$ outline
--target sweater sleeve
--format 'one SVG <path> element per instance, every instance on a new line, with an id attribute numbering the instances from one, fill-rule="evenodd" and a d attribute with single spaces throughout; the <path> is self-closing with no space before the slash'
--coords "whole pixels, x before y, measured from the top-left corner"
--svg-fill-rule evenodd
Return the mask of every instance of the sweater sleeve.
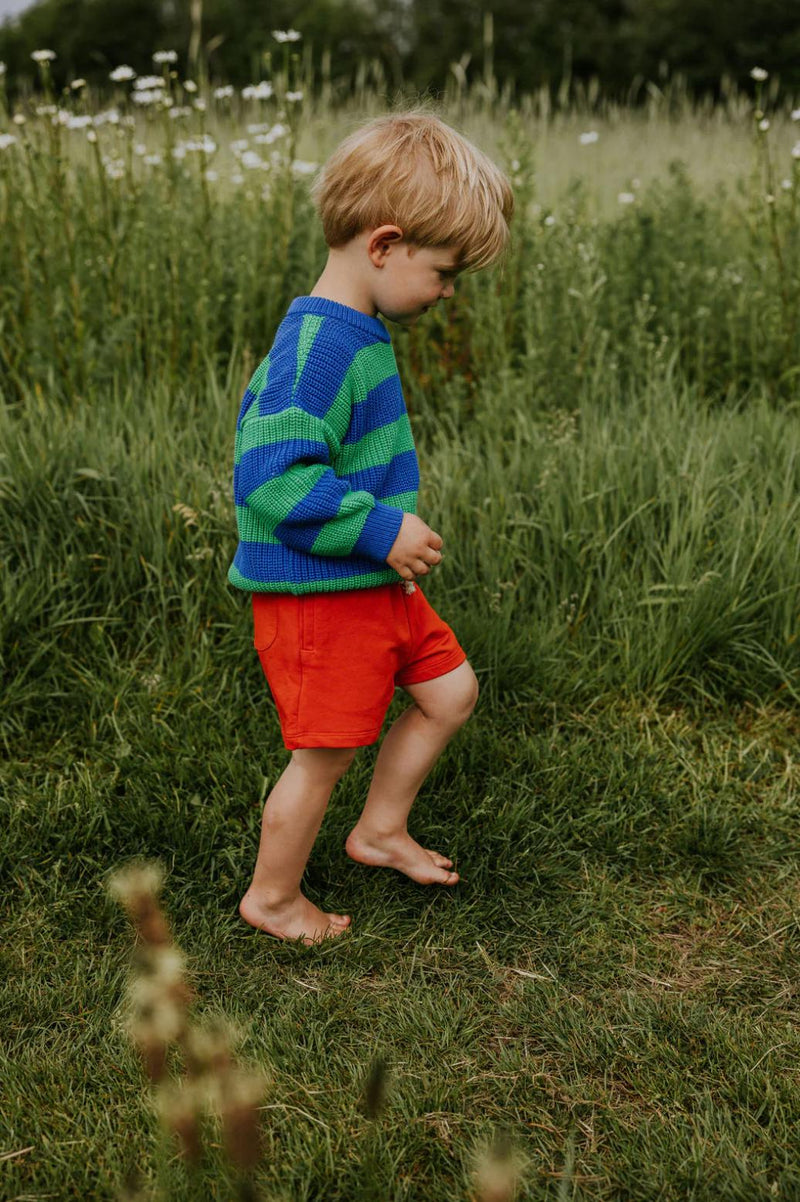
<path id="1" fill-rule="evenodd" d="M 337 476 L 331 465 L 349 423 L 349 406 L 343 399 L 347 391 L 342 389 L 336 403 L 323 418 L 312 410 L 319 407 L 319 395 L 312 397 L 304 387 L 297 387 L 290 405 L 263 415 L 254 403 L 242 418 L 236 437 L 234 492 L 237 506 L 249 507 L 265 522 L 276 540 L 296 550 L 327 556 L 364 556 L 384 564 L 403 521 L 403 510 L 377 501 L 369 491 L 351 489 L 346 479 Z"/>

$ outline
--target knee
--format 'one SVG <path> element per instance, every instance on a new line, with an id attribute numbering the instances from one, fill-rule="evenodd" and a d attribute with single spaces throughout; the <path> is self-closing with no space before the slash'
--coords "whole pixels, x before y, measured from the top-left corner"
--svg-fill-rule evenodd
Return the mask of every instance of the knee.
<path id="1" fill-rule="evenodd" d="M 436 699 L 436 704 L 428 707 L 427 716 L 455 730 L 465 723 L 475 708 L 479 693 L 478 679 L 469 665 L 458 682 L 458 688 L 451 687 L 446 694 Z"/>
<path id="2" fill-rule="evenodd" d="M 318 779 L 336 781 L 346 772 L 356 755 L 358 748 L 309 748 L 293 749 L 292 754 L 292 762 Z"/>

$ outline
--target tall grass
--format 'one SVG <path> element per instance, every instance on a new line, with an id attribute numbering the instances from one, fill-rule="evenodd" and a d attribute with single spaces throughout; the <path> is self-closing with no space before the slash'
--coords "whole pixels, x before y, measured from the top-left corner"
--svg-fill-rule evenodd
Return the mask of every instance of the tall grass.
<path id="1" fill-rule="evenodd" d="M 242 1024 L 248 1058 L 275 1066 L 259 1183 L 274 1198 L 479 1198 L 469 1151 L 504 1129 L 525 1149 L 524 1198 L 789 1200 L 797 1196 L 796 888 L 799 529 L 796 165 L 791 118 L 772 101 L 770 130 L 759 130 L 750 105 L 732 93 L 720 109 L 691 108 L 675 93 L 633 113 L 588 94 L 549 112 L 543 94 L 512 111 L 495 85 L 451 86 L 439 110 L 497 158 L 513 178 L 518 202 L 511 255 L 503 268 L 459 282 L 455 299 L 412 331 L 392 331 L 422 469 L 418 512 L 443 535 L 446 557 L 423 587 L 464 645 L 483 687 L 474 719 L 438 762 L 413 809 L 415 831 L 466 868 L 460 893 L 434 895 L 395 874 L 364 872 L 340 851 L 364 798 L 374 748 L 363 753 L 338 787 L 303 885 L 321 906 L 355 911 L 349 948 L 294 949 L 246 931 L 235 912 L 257 845 L 260 804 L 287 757 L 251 643 L 247 598 L 225 583 L 236 535 L 230 487 L 233 428 L 240 395 L 292 297 L 313 287 L 326 252 L 307 198 L 308 162 L 320 162 L 355 120 L 388 104 L 365 71 L 362 91 L 344 108 L 322 86 L 301 102 L 207 98 L 179 118 L 116 100 L 120 119 L 72 129 L 29 107 L 0 154 L 0 447 L 0 625 L 3 653 L 3 964 L 3 1196 L 116 1197 L 126 1176 L 148 1189 L 159 1179 L 173 1198 L 193 1196 L 182 1165 L 164 1157 L 115 1016 L 128 940 L 101 884 L 115 863 L 139 855 L 164 861 L 173 924 L 209 1006 Z M 388 1054 L 390 1090 L 380 1123 L 360 1111 L 359 1092 L 374 1051 Z M 201 1196 L 223 1196 L 225 1166 L 212 1148 Z M 243 137 L 272 165 L 245 166 Z M 767 167 L 790 183 L 766 200 Z M 246 125 L 289 128 L 262 144 Z M 218 149 L 169 151 L 209 136 Z M 69 104 L 96 115 L 93 96 Z"/>

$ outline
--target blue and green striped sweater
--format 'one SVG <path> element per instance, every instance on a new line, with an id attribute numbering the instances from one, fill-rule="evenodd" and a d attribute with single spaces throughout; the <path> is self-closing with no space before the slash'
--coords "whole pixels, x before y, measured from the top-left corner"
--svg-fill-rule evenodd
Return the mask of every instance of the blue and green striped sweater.
<path id="1" fill-rule="evenodd" d="M 389 333 L 380 319 L 326 298 L 302 296 L 292 301 L 270 349 L 245 390 L 235 431 L 234 488 L 239 544 L 227 578 L 233 586 L 250 591 L 305 593 L 370 587 L 402 579 L 386 562 L 406 511 L 415 514 L 419 481 L 418 461 Z"/>

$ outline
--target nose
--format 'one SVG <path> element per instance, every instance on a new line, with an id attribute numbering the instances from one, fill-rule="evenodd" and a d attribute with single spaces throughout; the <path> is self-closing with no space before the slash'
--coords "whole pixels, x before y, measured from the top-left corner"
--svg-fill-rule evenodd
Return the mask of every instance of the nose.
<path id="1" fill-rule="evenodd" d="M 451 281 L 446 284 L 441 293 L 442 299 L 447 299 L 451 298 L 454 294 L 455 289 L 454 287 L 454 283 Z"/>

